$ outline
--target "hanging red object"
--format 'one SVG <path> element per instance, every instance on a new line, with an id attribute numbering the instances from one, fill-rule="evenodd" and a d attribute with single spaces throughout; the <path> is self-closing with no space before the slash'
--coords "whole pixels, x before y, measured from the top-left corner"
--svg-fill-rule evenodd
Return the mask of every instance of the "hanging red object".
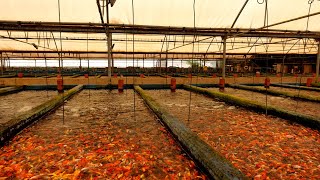
<path id="1" fill-rule="evenodd" d="M 188 78 L 192 78 L 192 74 L 188 74 Z"/>
<path id="2" fill-rule="evenodd" d="M 61 74 L 58 74 L 57 77 L 57 79 L 60 79 L 61 78 Z"/>
<path id="3" fill-rule="evenodd" d="M 270 80 L 270 78 L 265 78 L 264 88 L 265 86 L 265 88 L 269 88 L 271 83 Z"/>
<path id="4" fill-rule="evenodd" d="M 306 86 L 309 87 L 310 87 L 313 81 L 313 78 L 307 78 L 307 81 Z"/>
<path id="5" fill-rule="evenodd" d="M 175 92 L 176 90 L 176 79 L 175 78 L 171 78 L 171 85 L 170 86 L 171 92 Z"/>
<path id="6" fill-rule="evenodd" d="M 84 74 L 84 77 L 87 78 L 90 76 L 88 74 Z"/>
<path id="7" fill-rule="evenodd" d="M 313 77 L 316 77 L 316 73 L 313 73 Z"/>
<path id="8" fill-rule="evenodd" d="M 215 74 L 214 73 L 212 77 L 215 78 L 218 76 Z"/>
<path id="9" fill-rule="evenodd" d="M 21 78 L 23 77 L 23 73 L 18 73 L 18 77 Z"/>
<path id="10" fill-rule="evenodd" d="M 61 79 L 57 79 L 57 89 L 59 93 L 62 93 L 63 91 L 63 80 Z"/>
<path id="11" fill-rule="evenodd" d="M 233 74 L 233 77 L 236 78 L 238 77 L 238 74 Z"/>
<path id="12" fill-rule="evenodd" d="M 219 81 L 219 89 L 220 91 L 224 91 L 225 85 L 225 79 L 223 78 L 222 77 Z"/>
<path id="13" fill-rule="evenodd" d="M 298 74 L 294 74 L 294 77 L 298 77 Z"/>
<path id="14" fill-rule="evenodd" d="M 145 78 L 144 74 L 140 74 L 140 78 Z"/>
<path id="15" fill-rule="evenodd" d="M 119 79 L 118 82 L 118 92 L 121 93 L 123 92 L 124 88 L 124 80 L 123 79 Z"/>
<path id="16" fill-rule="evenodd" d="M 117 78 L 117 74 L 113 74 L 113 77 L 116 78 Z"/>
<path id="17" fill-rule="evenodd" d="M 278 72 L 277 77 L 281 77 L 281 74 L 279 73 Z"/>

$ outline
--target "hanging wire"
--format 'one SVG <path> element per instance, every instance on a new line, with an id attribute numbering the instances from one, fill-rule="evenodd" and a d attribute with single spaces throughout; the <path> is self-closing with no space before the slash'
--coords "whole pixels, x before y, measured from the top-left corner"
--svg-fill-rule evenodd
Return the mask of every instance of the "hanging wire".
<path id="1" fill-rule="evenodd" d="M 90 64 L 89 59 L 89 53 L 88 55 L 89 48 L 89 44 L 88 33 L 88 29 L 87 32 L 87 44 L 86 42 L 87 48 L 87 57 L 88 65 L 87 63 L 88 67 L 87 66 L 88 71 L 87 74 L 88 72 L 88 84 L 87 82 L 88 85 L 89 86 L 90 82 L 90 66 L 89 62 Z M 89 104 L 90 102 L 90 88 L 91 87 L 88 87 L 89 93 Z"/>
<path id="2" fill-rule="evenodd" d="M 299 100 L 298 100 L 300 96 L 301 89 L 302 77 L 303 75 L 301 71 L 300 76 L 298 90 L 298 94 L 296 99 L 296 103 L 295 112 L 296 113 L 298 108 L 299 102 Z M 304 52 L 303 54 L 306 55 L 306 52 L 307 40 L 303 40 Z M 303 58 L 301 61 L 301 69 L 303 66 Z M 296 118 L 298 118 L 297 116 Z"/>
<path id="3" fill-rule="evenodd" d="M 311 8 L 314 1 L 315 0 L 310 0 L 308 1 L 309 7 L 308 14 L 309 16 L 310 14 Z M 306 32 L 308 29 L 309 25 L 309 21 L 310 17 L 308 16 L 307 19 Z"/>
<path id="4" fill-rule="evenodd" d="M 265 113 L 267 117 L 268 114 L 268 108 L 267 110 L 268 106 L 268 89 L 266 85 L 265 89 L 266 87 L 266 108 Z M 268 70 L 269 66 L 268 68 L 269 65 L 268 60 L 269 62 L 268 57 L 267 55 L 267 64 L 266 68 L 267 66 L 266 71 L 266 78 L 268 78 Z M 267 54 L 267 51 L 266 52 Z"/>
<path id="5" fill-rule="evenodd" d="M 265 11 L 264 22 L 264 26 L 268 26 L 268 0 L 263 0 L 264 3 L 265 1 Z M 265 108 L 265 114 L 267 117 L 268 113 L 268 88 L 266 85 L 265 89 L 266 89 L 265 106 L 266 110 Z M 266 75 L 266 81 L 268 77 L 269 63 L 269 59 L 267 55 Z M 266 55 L 268 52 L 268 46 L 269 48 L 268 41 L 268 37 L 266 41 L 267 42 L 265 49 L 266 51 Z M 272 40 L 273 39 L 270 39 L 270 43 Z M 260 4 L 258 0 L 256 1 Z M 265 28 L 268 29 L 268 28 L 269 27 Z M 263 40 L 261 39 L 260 39 L 261 41 Z"/>
<path id="6" fill-rule="evenodd" d="M 8 39 L 22 43 L 26 44 L 31 45 L 35 48 L 38 49 L 40 47 L 46 49 L 56 51 L 53 49 L 49 48 L 39 45 L 34 44 L 36 43 L 31 43 L 24 41 L 14 38 L 1 35 L 0 36 L 1 38 Z"/>
<path id="7" fill-rule="evenodd" d="M 254 78 L 256 74 L 256 73 L 254 69 L 254 64 L 253 59 L 251 59 L 251 63 L 252 73 L 252 84 L 254 84 L 255 80 L 254 82 Z M 251 96 L 252 100 L 251 98 L 252 101 L 254 99 L 253 95 L 254 96 L 253 90 Z M 256 46 L 255 48 L 255 55 L 256 53 Z"/>
<path id="8" fill-rule="evenodd" d="M 58 0 L 58 8 L 59 20 L 60 30 L 59 34 L 60 38 L 59 36 L 60 40 L 60 53 L 58 53 L 59 55 L 59 69 L 60 67 L 60 60 L 61 62 L 61 67 L 60 71 L 62 80 L 62 87 L 64 83 L 63 82 L 64 79 L 63 74 L 63 61 L 61 56 L 62 48 L 62 31 L 60 23 L 61 25 L 61 13 L 60 4 L 60 0 Z M 62 119 L 64 125 L 64 113 L 65 109 L 64 104 L 64 93 L 62 93 L 62 106 L 63 110 Z"/>
<path id="9" fill-rule="evenodd" d="M 128 45 L 127 41 L 128 43 L 127 34 L 126 32 L 125 36 L 126 35 L 125 39 L 126 37 L 125 45 L 126 43 L 126 67 L 127 71 L 126 78 L 126 86 L 128 83 L 128 53 L 127 55 L 128 49 Z M 126 97 L 127 95 L 127 87 L 126 89 Z"/>
<path id="10" fill-rule="evenodd" d="M 165 77 L 166 75 L 166 80 L 165 84 L 167 87 L 168 81 L 168 51 L 169 47 L 170 35 L 168 35 L 168 39 L 166 39 L 166 72 Z"/>
<path id="11" fill-rule="evenodd" d="M 199 63 L 199 60 L 197 61 L 196 66 L 196 76 L 197 74 L 196 79 L 196 87 L 198 85 L 198 81 L 200 69 L 201 63 L 201 58 Z M 200 52 L 199 41 L 198 43 L 198 54 Z"/>
<path id="12" fill-rule="evenodd" d="M 265 15 L 264 22 L 264 26 L 268 26 L 268 0 L 265 0 Z M 268 28 L 269 27 L 265 28 L 268 29 Z"/>
<path id="13" fill-rule="evenodd" d="M 300 95 L 301 87 L 302 78 L 302 74 L 301 72 L 300 78 L 298 92 L 298 98 L 296 100 L 296 104 L 295 113 L 297 110 L 299 101 L 298 100 L 298 99 Z M 311 7 L 313 2 L 315 1 L 313 0 L 309 0 L 308 2 L 309 6 L 308 15 L 310 14 Z M 306 53 L 306 48 L 307 40 L 305 40 L 303 41 L 304 45 L 303 43 L 304 47 L 303 49 L 304 51 L 304 56 Z M 309 16 L 307 20 L 306 31 L 308 31 L 309 20 Z M 303 66 L 303 59 L 301 62 L 301 69 Z"/>
<path id="14" fill-rule="evenodd" d="M 243 5 L 238 14 L 231 27 L 232 28 L 233 28 L 241 14 L 243 10 L 247 4 L 249 0 L 246 0 L 246 1 Z M 259 3 L 259 2 L 258 1 L 258 3 Z"/>
<path id="15" fill-rule="evenodd" d="M 134 73 L 133 78 L 133 87 L 135 83 L 135 77 L 136 73 L 134 64 L 135 58 L 134 54 L 135 50 L 135 46 L 134 39 L 135 38 L 134 29 L 133 30 L 133 34 L 132 32 L 133 39 L 132 37 L 133 47 L 133 73 L 134 71 L 133 75 Z M 133 111 L 134 109 L 134 121 L 136 121 L 136 95 L 134 89 L 133 92 L 133 97 L 134 95 L 133 99 L 134 103 L 133 109 L 134 107 Z M 134 10 L 134 0 L 132 0 L 132 12 L 133 26 L 135 25 Z"/>
<path id="16" fill-rule="evenodd" d="M 280 85 L 281 84 L 283 83 L 284 69 L 284 64 L 286 57 L 285 52 L 286 42 L 282 43 L 283 52 L 283 56 L 281 70 L 281 76 L 280 83 L 281 81 Z"/>
<path id="17" fill-rule="evenodd" d="M 192 84 L 192 74 L 193 68 L 194 52 L 194 47 L 196 35 L 194 34 L 194 36 L 192 46 L 192 55 L 191 68 L 191 72 L 190 87 Z M 188 115 L 188 123 L 190 122 L 191 110 L 191 104 L 192 94 L 190 90 L 189 96 L 189 100 Z M 196 0 L 194 0 L 193 3 L 193 17 L 194 33 L 195 33 L 196 16 L 195 4 Z"/>
<path id="18" fill-rule="evenodd" d="M 301 72 L 299 85 L 298 92 L 298 98 L 296 100 L 296 105 L 295 112 L 297 111 L 299 102 L 298 100 L 300 96 L 301 87 L 302 77 L 302 72 Z M 308 16 L 306 28 L 306 31 L 308 31 L 309 19 L 310 21 L 309 17 L 311 9 L 312 4 L 314 1 L 315 0 L 310 0 L 308 1 L 309 7 L 308 12 Z M 306 53 L 307 40 L 304 41 L 304 46 L 303 51 L 304 49 L 304 56 Z M 303 59 L 301 62 L 301 69 L 303 66 Z"/>
<path id="19" fill-rule="evenodd" d="M 48 91 L 48 69 L 47 64 L 46 53 L 43 53 L 45 62 L 46 75 L 45 79 L 46 83 L 46 86 L 47 98 L 49 98 Z M 44 43 L 44 48 L 46 45 L 47 33 L 48 32 L 43 32 L 43 37 L 44 35 L 46 38 L 43 43 Z M 45 36 L 44 34 L 45 33 Z"/>
<path id="20" fill-rule="evenodd" d="M 300 44 L 302 43 L 299 43 L 298 46 L 298 54 L 300 54 Z M 295 85 L 297 86 L 298 84 L 298 76 L 296 79 Z M 302 73 L 302 68 L 301 66 L 301 71 L 298 72 Z M 299 42 L 301 40 L 300 38 Z"/>
<path id="21" fill-rule="evenodd" d="M 159 73 L 161 77 L 162 73 L 161 75 L 162 70 L 161 72 L 162 65 L 161 67 L 161 59 L 162 61 L 161 56 L 163 50 L 164 44 L 167 40 L 167 34 L 165 34 L 165 36 L 163 40 L 162 47 L 161 45 L 160 58 L 160 62 L 159 66 L 160 64 L 159 69 Z"/>

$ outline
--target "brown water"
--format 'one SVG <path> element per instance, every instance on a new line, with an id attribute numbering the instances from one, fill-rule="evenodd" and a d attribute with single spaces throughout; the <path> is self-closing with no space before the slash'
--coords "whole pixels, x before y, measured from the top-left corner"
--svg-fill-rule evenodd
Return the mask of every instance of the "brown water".
<path id="1" fill-rule="evenodd" d="M 129 90 L 119 95 L 117 91 L 110 92 L 106 90 L 90 90 L 90 98 L 88 90 L 84 90 L 75 96 L 64 105 L 64 124 L 62 119 L 63 115 L 62 107 L 56 111 L 15 137 L 9 144 L 0 149 L 0 177 L 8 177 L 20 179 L 25 178 L 38 178 L 43 179 L 47 178 L 58 179 L 159 179 L 171 178 L 176 179 L 182 178 L 197 179 L 206 178 L 199 173 L 194 164 L 180 149 L 162 126 L 158 123 L 157 119 L 143 103 L 139 96 L 136 95 L 135 112 L 134 111 L 133 91 Z"/>
<path id="2" fill-rule="evenodd" d="M 168 90 L 158 90 L 156 91 L 148 91 L 149 94 L 172 114 L 185 123 L 206 142 L 214 149 L 224 156 L 236 167 L 249 177 L 259 179 L 320 179 L 320 133 L 318 131 L 274 117 L 261 114 L 238 107 L 228 105 L 224 103 L 195 93 L 191 93 L 191 107 L 190 120 L 188 121 L 189 106 L 190 98 L 190 92 L 178 89 L 176 93 L 172 93 Z"/>
<path id="3" fill-rule="evenodd" d="M 270 105 L 276 107 L 287 110 L 292 112 L 296 112 L 302 114 L 311 116 L 316 118 L 320 118 L 320 104 L 318 103 L 293 99 L 288 97 L 283 97 L 275 96 L 268 94 L 267 97 L 267 101 L 266 98 L 266 94 L 254 92 L 246 90 L 243 90 L 231 88 L 225 88 L 225 89 L 224 93 L 232 95 L 238 97 L 258 102 L 264 104 Z M 217 92 L 220 90 L 217 88 L 208 88 L 208 90 L 212 90 Z"/>
<path id="4" fill-rule="evenodd" d="M 14 117 L 31 109 L 47 101 L 51 98 L 58 94 L 57 93 L 56 91 L 21 91 L 16 93 L 3 96 L 0 96 L 0 124 L 8 121 Z"/>

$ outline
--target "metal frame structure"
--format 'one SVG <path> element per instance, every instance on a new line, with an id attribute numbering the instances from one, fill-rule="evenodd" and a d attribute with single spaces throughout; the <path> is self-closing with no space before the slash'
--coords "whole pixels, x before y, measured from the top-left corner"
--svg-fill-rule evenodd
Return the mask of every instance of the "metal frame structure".
<path id="1" fill-rule="evenodd" d="M 168 59 L 190 59 L 190 56 L 195 55 L 195 56 L 191 58 L 197 59 L 214 60 L 223 59 L 223 67 L 226 63 L 227 56 L 235 56 L 261 54 L 265 54 L 260 52 L 259 53 L 245 52 L 241 53 L 229 52 L 225 45 L 229 42 L 225 41 L 230 38 L 257 38 L 256 43 L 247 45 L 247 47 L 253 47 L 258 42 L 259 38 L 296 39 L 320 39 L 320 32 L 302 31 L 286 30 L 266 29 L 263 27 L 255 29 L 215 28 L 177 27 L 140 25 L 117 24 L 66 22 L 59 23 L 55 22 L 37 22 L 15 21 L 0 21 L 0 30 L 9 32 L 13 31 L 22 32 L 48 32 L 85 33 L 107 33 L 108 51 L 67 51 L 61 50 L 61 52 L 57 50 L 51 49 L 51 51 L 43 51 L 39 50 L 35 51 L 21 50 L 0 50 L 3 53 L 9 58 L 28 58 L 37 59 L 45 57 L 49 59 L 59 58 L 54 53 L 61 53 L 65 59 L 82 58 L 80 54 L 90 54 L 88 58 L 105 58 L 104 54 L 108 54 L 108 67 L 112 68 L 110 59 L 112 55 L 120 59 L 126 57 L 123 55 L 137 55 L 136 58 L 144 58 L 163 59 L 160 57 L 165 57 Z M 164 51 L 157 51 L 131 52 L 117 51 L 111 52 L 110 34 L 126 34 L 149 35 L 156 35 L 175 36 L 179 35 L 186 36 L 193 36 L 204 37 L 204 39 L 200 39 L 183 45 L 183 46 L 207 40 L 216 37 L 221 37 L 222 41 L 212 43 L 221 43 L 223 48 L 223 49 L 218 52 L 182 52 L 170 51 L 171 49 Z M 320 56 L 320 52 L 318 49 L 317 67 L 319 66 Z M 9 35 L 8 37 L 0 36 L 3 38 L 17 40 Z M 108 75 L 111 75 L 111 71 L 108 69 Z M 319 77 L 319 70 L 317 70 L 317 77 Z M 262 42 L 261 44 L 268 44 L 268 42 Z M 274 25 L 269 25 L 265 27 L 272 27 Z M 292 20 L 288 20 L 283 23 L 292 21 Z M 225 75 L 225 68 L 222 74 Z M 68 41 L 70 39 L 64 39 L 64 41 Z M 319 49 L 319 44 L 315 47 Z M 299 19 L 301 18 L 294 18 L 293 20 Z M 291 54 L 291 52 L 287 52 L 286 54 Z M 306 16 L 300 17 L 305 19 Z M 165 56 L 161 56 L 161 54 L 165 54 Z M 274 24 L 277 25 L 282 22 Z M 43 53 L 47 54 L 42 56 Z M 165 42 L 165 40 L 159 42 Z M 178 47 L 172 49 L 178 49 Z"/>
<path id="2" fill-rule="evenodd" d="M 161 26 L 139 25 L 117 24 L 111 24 L 91 23 L 69 22 L 61 22 L 60 24 L 56 22 L 39 22 L 17 21 L 0 21 L 0 30 L 8 31 L 37 32 L 59 32 L 84 33 L 105 33 L 105 26 L 109 28 L 110 33 L 137 34 L 141 34 L 148 35 L 146 34 L 170 35 L 209 36 L 211 37 L 218 36 L 222 37 L 227 36 L 234 37 L 232 36 L 241 37 L 257 37 L 280 38 L 303 38 L 320 39 L 320 32 L 302 31 L 286 30 L 264 29 L 257 29 L 223 28 L 201 28 L 179 27 Z"/>

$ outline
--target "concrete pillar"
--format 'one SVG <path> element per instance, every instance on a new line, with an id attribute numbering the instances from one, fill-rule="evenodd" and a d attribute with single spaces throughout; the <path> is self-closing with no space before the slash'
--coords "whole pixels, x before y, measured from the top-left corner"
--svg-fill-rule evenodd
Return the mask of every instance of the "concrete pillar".
<path id="1" fill-rule="evenodd" d="M 223 55 L 222 70 L 222 78 L 225 79 L 226 69 L 226 37 L 222 37 L 223 39 Z"/>
<path id="2" fill-rule="evenodd" d="M 319 82 L 318 78 L 319 80 L 319 76 L 320 62 L 320 39 L 316 40 L 318 41 L 318 52 L 317 56 L 316 69 L 316 82 Z"/>

